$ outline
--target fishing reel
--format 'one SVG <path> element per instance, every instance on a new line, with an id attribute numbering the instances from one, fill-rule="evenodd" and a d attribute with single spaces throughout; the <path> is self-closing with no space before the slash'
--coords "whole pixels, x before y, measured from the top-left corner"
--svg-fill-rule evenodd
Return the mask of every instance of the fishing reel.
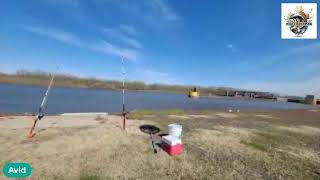
<path id="1" fill-rule="evenodd" d="M 44 116 L 44 114 L 42 113 L 38 113 L 37 116 L 37 117 L 40 121 Z"/>

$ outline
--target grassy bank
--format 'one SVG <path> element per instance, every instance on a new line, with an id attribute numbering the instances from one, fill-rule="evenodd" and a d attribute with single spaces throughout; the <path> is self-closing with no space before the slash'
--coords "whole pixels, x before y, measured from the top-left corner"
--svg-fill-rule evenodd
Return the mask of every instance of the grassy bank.
<path id="1" fill-rule="evenodd" d="M 121 117 L 116 116 L 98 118 L 88 117 L 45 117 L 39 124 L 36 135 L 32 141 L 26 140 L 26 129 L 18 125 L 29 117 L 0 117 L 0 164 L 10 161 L 22 161 L 30 163 L 33 169 L 32 179 L 62 179 L 66 180 L 131 179 L 255 179 L 320 179 L 320 173 L 320 112 L 312 112 L 305 110 L 271 111 L 229 113 L 221 111 L 185 111 L 177 109 L 160 111 L 150 110 L 137 111 L 130 114 L 126 131 L 121 130 Z M 141 132 L 139 126 L 147 124 L 157 126 L 160 130 L 159 134 L 168 133 L 167 125 L 171 123 L 180 123 L 183 127 L 182 137 L 183 147 L 183 155 L 176 157 L 171 157 L 161 150 L 155 155 L 152 146 L 150 136 Z M 5 124 L 17 122 L 17 127 L 12 126 L 12 129 L 5 128 Z M 71 120 L 75 126 L 70 126 Z M 63 124 L 69 126 L 64 128 Z M 153 138 L 157 140 L 156 134 Z M 30 123 L 25 123 L 27 127 Z"/>
<path id="2" fill-rule="evenodd" d="M 320 112 L 310 112 L 306 110 L 270 111 L 255 111 L 235 113 L 227 113 L 219 111 L 199 111 L 165 110 L 159 111 L 146 110 L 138 112 L 133 112 L 129 117 L 135 118 L 137 117 L 143 120 L 147 119 L 162 129 L 166 130 L 169 123 L 178 123 L 183 125 L 183 138 L 185 150 L 188 157 L 184 157 L 182 161 L 186 167 L 191 164 L 184 162 L 185 158 L 191 161 L 192 167 L 197 169 L 188 175 L 190 179 L 197 177 L 200 179 L 305 179 L 320 179 L 320 173 L 319 168 L 320 166 Z"/>

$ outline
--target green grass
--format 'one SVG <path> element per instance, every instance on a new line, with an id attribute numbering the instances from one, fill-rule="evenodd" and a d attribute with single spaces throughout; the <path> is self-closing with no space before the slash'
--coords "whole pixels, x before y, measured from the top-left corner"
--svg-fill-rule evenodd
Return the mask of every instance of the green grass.
<path id="1" fill-rule="evenodd" d="M 242 144 L 246 145 L 246 146 L 251 148 L 257 150 L 264 152 L 268 151 L 266 150 L 268 149 L 264 146 L 266 145 L 255 143 L 256 142 L 251 142 L 241 141 Z"/>
<path id="2" fill-rule="evenodd" d="M 99 176 L 95 175 L 85 174 L 81 174 L 79 178 L 79 180 L 101 180 L 101 178 Z"/>
<path id="3" fill-rule="evenodd" d="M 255 133 L 261 138 L 263 138 L 263 139 L 272 141 L 276 139 L 276 136 L 275 136 L 271 134 L 262 132 L 257 132 L 259 133 Z"/>

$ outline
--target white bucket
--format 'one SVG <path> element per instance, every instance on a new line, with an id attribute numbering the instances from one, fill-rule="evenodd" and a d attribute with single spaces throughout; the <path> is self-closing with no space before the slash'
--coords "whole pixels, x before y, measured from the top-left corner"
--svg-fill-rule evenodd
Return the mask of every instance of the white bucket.
<path id="1" fill-rule="evenodd" d="M 169 135 L 176 136 L 174 137 L 180 138 L 182 133 L 182 126 L 178 124 L 169 124 L 168 126 L 169 132 L 168 130 Z"/>

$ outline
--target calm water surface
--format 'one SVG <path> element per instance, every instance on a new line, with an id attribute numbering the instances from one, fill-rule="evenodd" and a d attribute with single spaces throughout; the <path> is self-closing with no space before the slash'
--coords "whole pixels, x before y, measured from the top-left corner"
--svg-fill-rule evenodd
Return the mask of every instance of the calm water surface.
<path id="1" fill-rule="evenodd" d="M 271 101 L 257 100 L 245 100 L 225 98 L 216 98 L 208 99 L 204 98 L 198 99 L 190 99 L 185 95 L 179 94 L 152 92 L 143 92 L 127 91 L 126 96 L 126 101 L 129 110 L 140 109 L 154 109 L 171 108 L 194 109 L 227 109 L 231 108 L 236 109 L 258 109 L 262 110 L 279 109 L 291 109 L 310 108 L 312 106 L 294 103 L 284 103 Z M 121 111 L 122 105 L 122 95 L 120 91 L 92 89 L 86 89 L 53 87 L 50 93 L 46 109 L 46 112 L 50 114 L 55 114 L 69 112 L 117 112 Z M 5 84 L 0 84 L 0 112 L 13 112 L 17 113 L 32 112 L 37 112 L 37 110 L 47 87 L 43 86 L 11 85 Z"/>

